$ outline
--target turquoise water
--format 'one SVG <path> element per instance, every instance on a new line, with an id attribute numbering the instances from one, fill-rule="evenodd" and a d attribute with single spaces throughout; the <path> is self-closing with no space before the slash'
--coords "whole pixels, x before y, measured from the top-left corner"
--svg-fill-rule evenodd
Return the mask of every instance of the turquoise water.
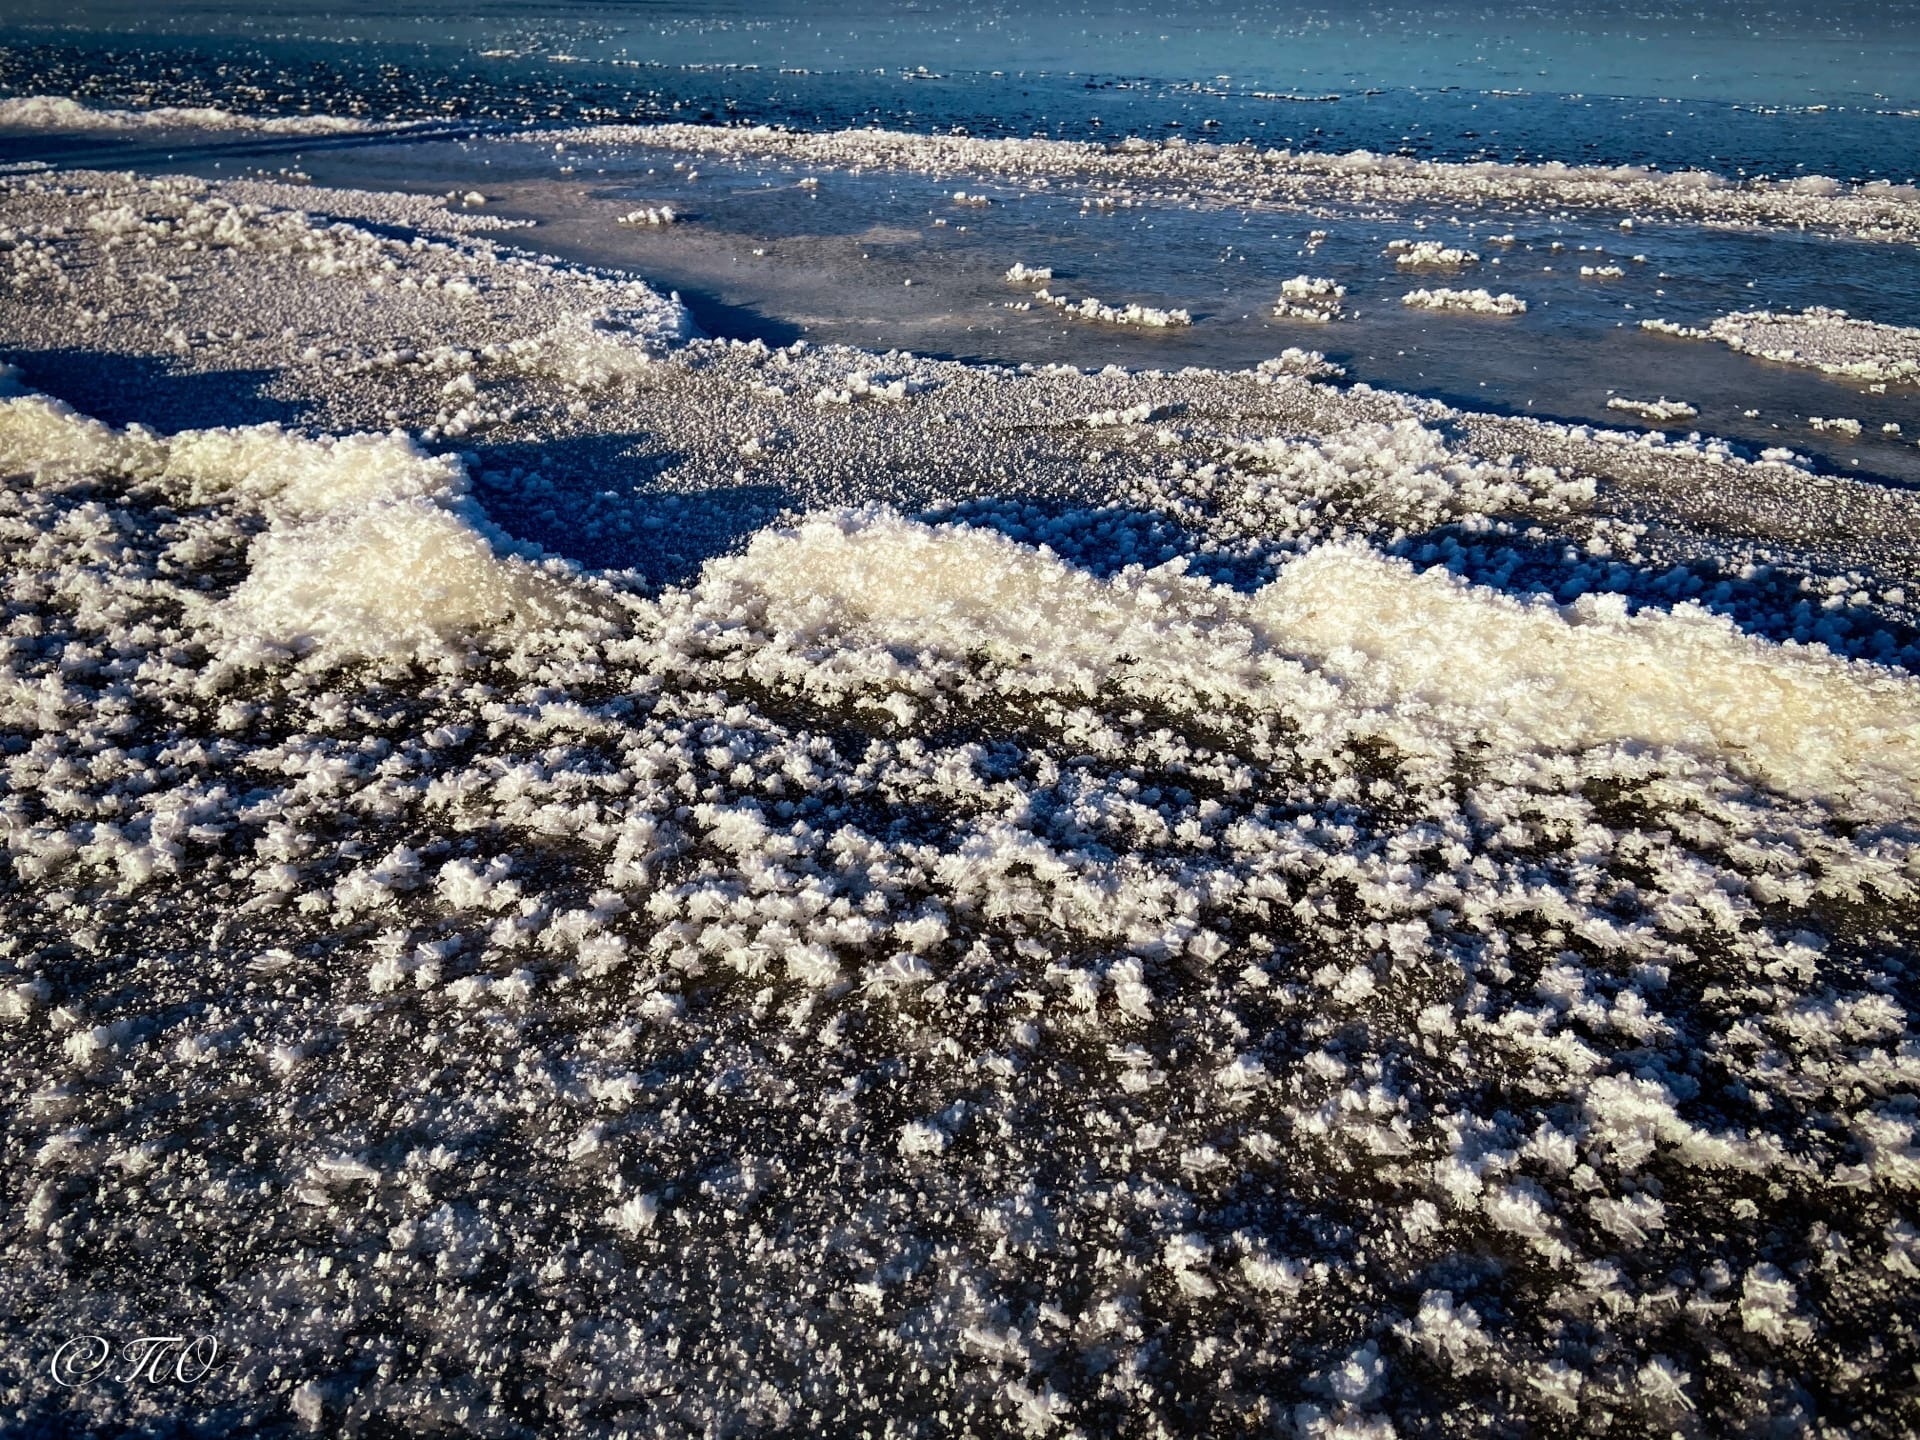
<path id="1" fill-rule="evenodd" d="M 145 6 L 118 0 L 16 0 L 0 23 L 0 90 L 283 112 L 314 108 L 394 119 L 448 117 L 513 125 L 558 118 L 703 117 L 824 127 L 869 122 L 910 129 L 1066 135 L 1199 132 L 1321 149 L 1371 148 L 1448 158 L 1546 158 L 1789 174 L 1797 171 L 1905 179 L 1920 170 L 1920 2 L 1847 0 L 1822 7 L 1707 0 L 1673 11 L 1640 3 L 1546 6 L 1087 4 L 918 5 L 759 3 L 490 3 L 452 15 L 385 3 Z"/>

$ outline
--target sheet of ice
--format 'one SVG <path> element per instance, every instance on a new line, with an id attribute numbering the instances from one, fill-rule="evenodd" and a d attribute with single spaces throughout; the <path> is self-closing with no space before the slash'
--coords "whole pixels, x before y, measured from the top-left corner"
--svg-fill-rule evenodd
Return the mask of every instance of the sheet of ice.
<path id="1" fill-rule="evenodd" d="M 1361 150 L 1340 154 L 1133 137 L 1109 144 L 1045 139 L 991 139 L 870 129 L 809 132 L 762 126 L 726 128 L 663 123 L 644 126 L 600 125 L 557 132 L 565 143 L 582 146 L 649 147 L 823 166 L 895 167 L 941 176 L 973 174 L 1015 183 L 1068 181 L 1108 199 L 1149 195 L 1234 205 L 1329 203 L 1539 206 L 1618 213 L 1642 223 L 1660 218 L 1748 226 L 1815 229 L 1879 241 L 1920 244 L 1920 189 L 1881 181 L 1852 186 L 1821 177 L 1736 182 L 1716 173 L 1621 167 L 1428 161 Z"/>

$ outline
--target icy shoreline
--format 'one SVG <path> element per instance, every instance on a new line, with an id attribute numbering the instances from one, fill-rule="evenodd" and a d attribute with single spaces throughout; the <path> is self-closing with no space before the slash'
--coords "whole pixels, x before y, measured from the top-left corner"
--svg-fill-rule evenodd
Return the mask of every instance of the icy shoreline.
<path id="1" fill-rule="evenodd" d="M 1897 1424 L 1913 1336 L 1875 1320 L 1913 1307 L 1920 734 L 1913 497 L 1698 442 L 1481 415 L 1350 385 L 1299 350 L 1250 372 L 1097 373 L 690 339 L 683 309 L 636 280 L 524 256 L 440 205 L 383 195 L 73 175 L 0 181 L 0 342 L 34 385 L 74 339 L 141 365 L 111 425 L 20 389 L 0 401 L 0 741 L 3 1321 L 24 1366 L 0 1382 L 7 1411 L 53 1427 L 211 1423 L 254 1434 L 392 1422 L 512 1435 L 720 1432 L 1399 1435 L 1498 1423 L 1579 1431 Z M 215 1334 L 231 1359 L 214 1389 L 60 1390 L 45 1379 L 52 1338 L 83 1330 Z M 204 376 L 225 400 L 298 411 L 178 424 Z M 633 571 L 559 563 L 534 538 L 611 556 Z"/>
<path id="2" fill-rule="evenodd" d="M 1107 198 L 1197 199 L 1230 206 L 1351 204 L 1497 206 L 1528 204 L 1616 213 L 1632 218 L 1764 228 L 1810 228 L 1873 241 L 1920 245 L 1920 189 L 1888 183 L 1849 185 L 1823 177 L 1737 183 L 1708 172 L 1416 160 L 1364 151 L 1336 155 L 1269 147 L 1132 139 L 1111 144 L 1043 139 L 983 139 L 864 129 L 829 132 L 659 124 L 588 126 L 555 132 L 556 138 L 573 146 L 644 147 L 809 165 L 887 167 L 940 176 L 970 175 L 1042 184 L 1070 183 Z"/>

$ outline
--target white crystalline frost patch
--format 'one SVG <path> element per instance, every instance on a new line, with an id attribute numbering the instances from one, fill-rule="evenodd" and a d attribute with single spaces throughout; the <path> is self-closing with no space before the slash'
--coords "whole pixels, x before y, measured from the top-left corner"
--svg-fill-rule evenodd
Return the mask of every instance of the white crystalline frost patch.
<path id="1" fill-rule="evenodd" d="M 429 456 L 403 434 L 307 438 L 273 425 L 181 432 L 166 443 L 166 474 L 193 482 L 201 492 L 236 491 L 275 502 L 276 507 L 295 516 L 310 517 L 359 508 L 380 501 L 411 499 L 449 500 L 466 493 L 466 476 L 457 459 Z"/>
<path id="2" fill-rule="evenodd" d="M 1277 640 L 1315 652 L 1329 671 L 1363 686 L 1380 686 L 1401 704 L 1419 701 L 1528 747 L 1571 749 L 1612 742 L 1641 742 L 1714 756 L 1794 793 L 1835 794 L 1857 783 L 1874 783 L 1907 798 L 1920 793 L 1920 685 L 1873 667 L 1742 635 L 1730 622 L 1690 605 L 1629 616 L 1618 597 L 1587 597 L 1564 609 L 1543 601 L 1526 604 L 1435 570 L 1423 573 L 1357 548 L 1326 547 L 1298 560 L 1253 602 Z"/>
<path id="3" fill-rule="evenodd" d="M 370 427 L 391 408 L 424 436 L 470 406 L 531 405 L 513 439 L 684 456 L 639 498 L 495 472 L 485 493 L 581 530 L 644 506 L 663 542 L 702 555 L 770 513 L 890 497 L 971 522 L 942 528 L 874 512 L 807 521 L 644 601 L 619 573 L 567 580 L 493 553 L 459 467 L 386 433 L 325 442 L 270 428 L 166 435 L 94 424 L 46 400 L 0 408 L 0 1020 L 10 1052 L 2 1312 L 99 1332 L 217 1338 L 232 1433 L 354 1429 L 376 1413 L 463 1433 L 564 1433 L 580 1414 L 663 1433 L 878 1432 L 893 1415 L 938 1433 L 1388 1435 L 1416 1430 L 1748 1434 L 1824 1419 L 1897 1434 L 1913 1341 L 1847 1317 L 1920 1311 L 1914 687 L 1900 672 L 1754 640 L 1700 613 L 1502 599 L 1603 585 L 1665 607 L 1690 594 L 1755 624 L 1914 666 L 1904 500 L 1694 443 L 1472 414 L 1374 391 L 1317 388 L 1325 357 L 1295 350 L 1242 375 L 991 371 L 847 349 L 705 344 L 647 361 L 679 309 L 636 284 L 389 231 L 443 233 L 422 199 L 60 177 L 5 192 L 29 283 L 11 313 L 28 356 L 109 321 L 129 354 L 142 334 L 265 332 L 204 347 L 190 374 L 244 373 L 332 332 L 286 379 Z M 1191 146 L 1138 156 L 1205 201 L 1189 174 L 1298 170 L 1240 149 Z M 1852 533 L 1817 565 L 1743 516 Z M 169 1426 L 210 1392 L 170 1381 L 141 1388 L 138 1413 Z M 113 271 L 181 286 L 178 314 L 146 322 Z M 520 633 L 523 585 L 598 612 Z M 211 1308 L 194 1299 L 239 1257 L 270 1281 Z M 167 1269 L 72 1266 L 73 1245 L 133 1257 L 159 1237 Z M 1665 505 L 1701 493 L 1755 503 L 1694 529 Z M 27 222 L 59 240 L 73 295 L 41 275 Z M 726 511 L 749 440 L 770 502 Z M 645 362 L 657 373 L 591 403 L 576 389 Z M 320 203 L 378 229 L 259 208 Z M 461 663 L 334 665 L 369 650 Z M 1382 550 L 1486 580 L 1485 590 L 1384 558 Z"/>
<path id="4" fill-rule="evenodd" d="M 1438 268 L 1456 268 L 1476 264 L 1479 259 L 1477 253 L 1460 248 L 1445 246 L 1442 242 L 1429 240 L 1415 241 L 1401 239 L 1388 244 L 1388 253 L 1394 255 L 1396 267 L 1407 269 Z"/>
<path id="5" fill-rule="evenodd" d="M 1611 397 L 1606 404 L 1608 409 L 1634 414 L 1657 423 L 1696 418 L 1699 412 L 1696 407 L 1682 401 L 1669 400 L 1664 397 L 1653 401 L 1638 400 L 1622 397 Z"/>
<path id="6" fill-rule="evenodd" d="M 986 650 L 1020 663 L 1039 685 L 1089 689 L 1107 681 L 1176 705 L 1212 702 L 1353 720 L 1383 712 L 1394 740 L 1417 751 L 1480 736 L 1519 752 L 1638 743 L 1707 756 L 1790 792 L 1832 796 L 1866 785 L 1898 804 L 1920 794 L 1920 686 L 1878 668 L 1744 636 L 1728 622 L 1693 606 L 1629 616 L 1619 599 L 1586 598 L 1564 609 L 1544 600 L 1529 604 L 1356 547 L 1326 546 L 1290 564 L 1273 583 L 1249 597 L 1167 567 L 1101 579 L 989 531 L 918 524 L 884 513 L 811 520 L 792 532 L 762 534 L 744 557 L 710 566 L 707 590 L 758 591 L 775 631 L 816 638 L 857 625 L 896 643 L 962 655 Z"/>
<path id="7" fill-rule="evenodd" d="M 222 609 L 221 623 L 232 635 L 297 648 L 313 643 L 367 656 L 394 657 L 436 650 L 454 636 L 499 624 L 541 600 L 538 578 L 499 559 L 483 536 L 462 515 L 422 500 L 389 502 L 262 534 L 250 550 L 251 573 Z"/>
<path id="8" fill-rule="evenodd" d="M 138 442 L 114 428 L 80 414 L 62 401 L 38 394 L 27 394 L 0 400 L 0 467 L 12 472 L 49 471 L 56 473 L 80 473 L 118 469 L 131 460 Z"/>
<path id="9" fill-rule="evenodd" d="M 1483 288 L 1469 290 L 1440 287 L 1432 289 L 1420 288 L 1403 295 L 1402 302 L 1406 307 L 1488 314 L 1511 315 L 1524 313 L 1528 308 L 1526 302 L 1509 293 L 1494 294 Z"/>
<path id="10" fill-rule="evenodd" d="M 1043 287 L 1035 292 L 1034 299 L 1076 318 L 1114 325 L 1159 328 L 1186 326 L 1192 323 L 1190 311 L 1182 309 L 1164 309 L 1132 303 L 1122 306 L 1112 306 L 1090 296 L 1075 301 L 1063 295 L 1058 295 Z"/>
<path id="11" fill-rule="evenodd" d="M 137 426 L 116 430 L 43 395 L 0 400 L 0 469 L 48 474 L 113 471 L 178 481 L 197 504 L 233 499 L 259 504 L 270 523 L 249 548 L 249 575 L 212 615 L 239 654 L 256 653 L 258 643 L 297 650 L 319 645 L 345 654 L 391 657 L 442 652 L 454 636 L 523 616 L 552 613 L 557 596 L 553 586 L 524 563 L 497 556 L 483 532 L 485 522 L 465 496 L 468 478 L 457 459 L 429 455 L 402 434 L 309 438 L 273 425 L 189 431 L 162 438 Z"/>
<path id="12" fill-rule="evenodd" d="M 1254 632 L 1235 616 L 1242 604 L 1232 593 L 1167 568 L 1152 572 L 1130 571 L 1107 582 L 988 530 L 918 524 L 885 512 L 810 519 L 795 530 L 760 534 L 744 556 L 710 565 L 705 587 L 711 595 L 732 591 L 725 604 L 757 591 L 771 627 L 790 635 L 826 637 L 854 625 L 957 655 L 985 649 L 1006 661 L 1025 661 L 1039 677 L 1065 688 L 1096 685 L 1129 661 L 1128 684 L 1173 695 L 1205 693 L 1242 701 L 1265 689 L 1291 688 L 1308 706 L 1333 697 L 1303 669 L 1278 657 L 1257 657 Z"/>

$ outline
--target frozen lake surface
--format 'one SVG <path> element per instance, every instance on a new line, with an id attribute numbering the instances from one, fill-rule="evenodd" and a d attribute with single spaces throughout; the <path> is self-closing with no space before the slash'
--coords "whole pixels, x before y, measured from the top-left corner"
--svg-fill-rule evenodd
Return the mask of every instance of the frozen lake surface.
<path id="1" fill-rule="evenodd" d="M 1920 1285 L 1920 194 L 1911 189 L 1913 7 L 1524 10 L 857 10 L 577 5 L 424 22 L 388 9 L 47 7 L 27 0 L 0 36 L 0 737 L 0 1410 L 35 1434 L 1362 1436 L 1911 1434 Z M 195 1336 L 194 1365 L 152 1384 L 96 1357 L 142 1335 Z"/>

